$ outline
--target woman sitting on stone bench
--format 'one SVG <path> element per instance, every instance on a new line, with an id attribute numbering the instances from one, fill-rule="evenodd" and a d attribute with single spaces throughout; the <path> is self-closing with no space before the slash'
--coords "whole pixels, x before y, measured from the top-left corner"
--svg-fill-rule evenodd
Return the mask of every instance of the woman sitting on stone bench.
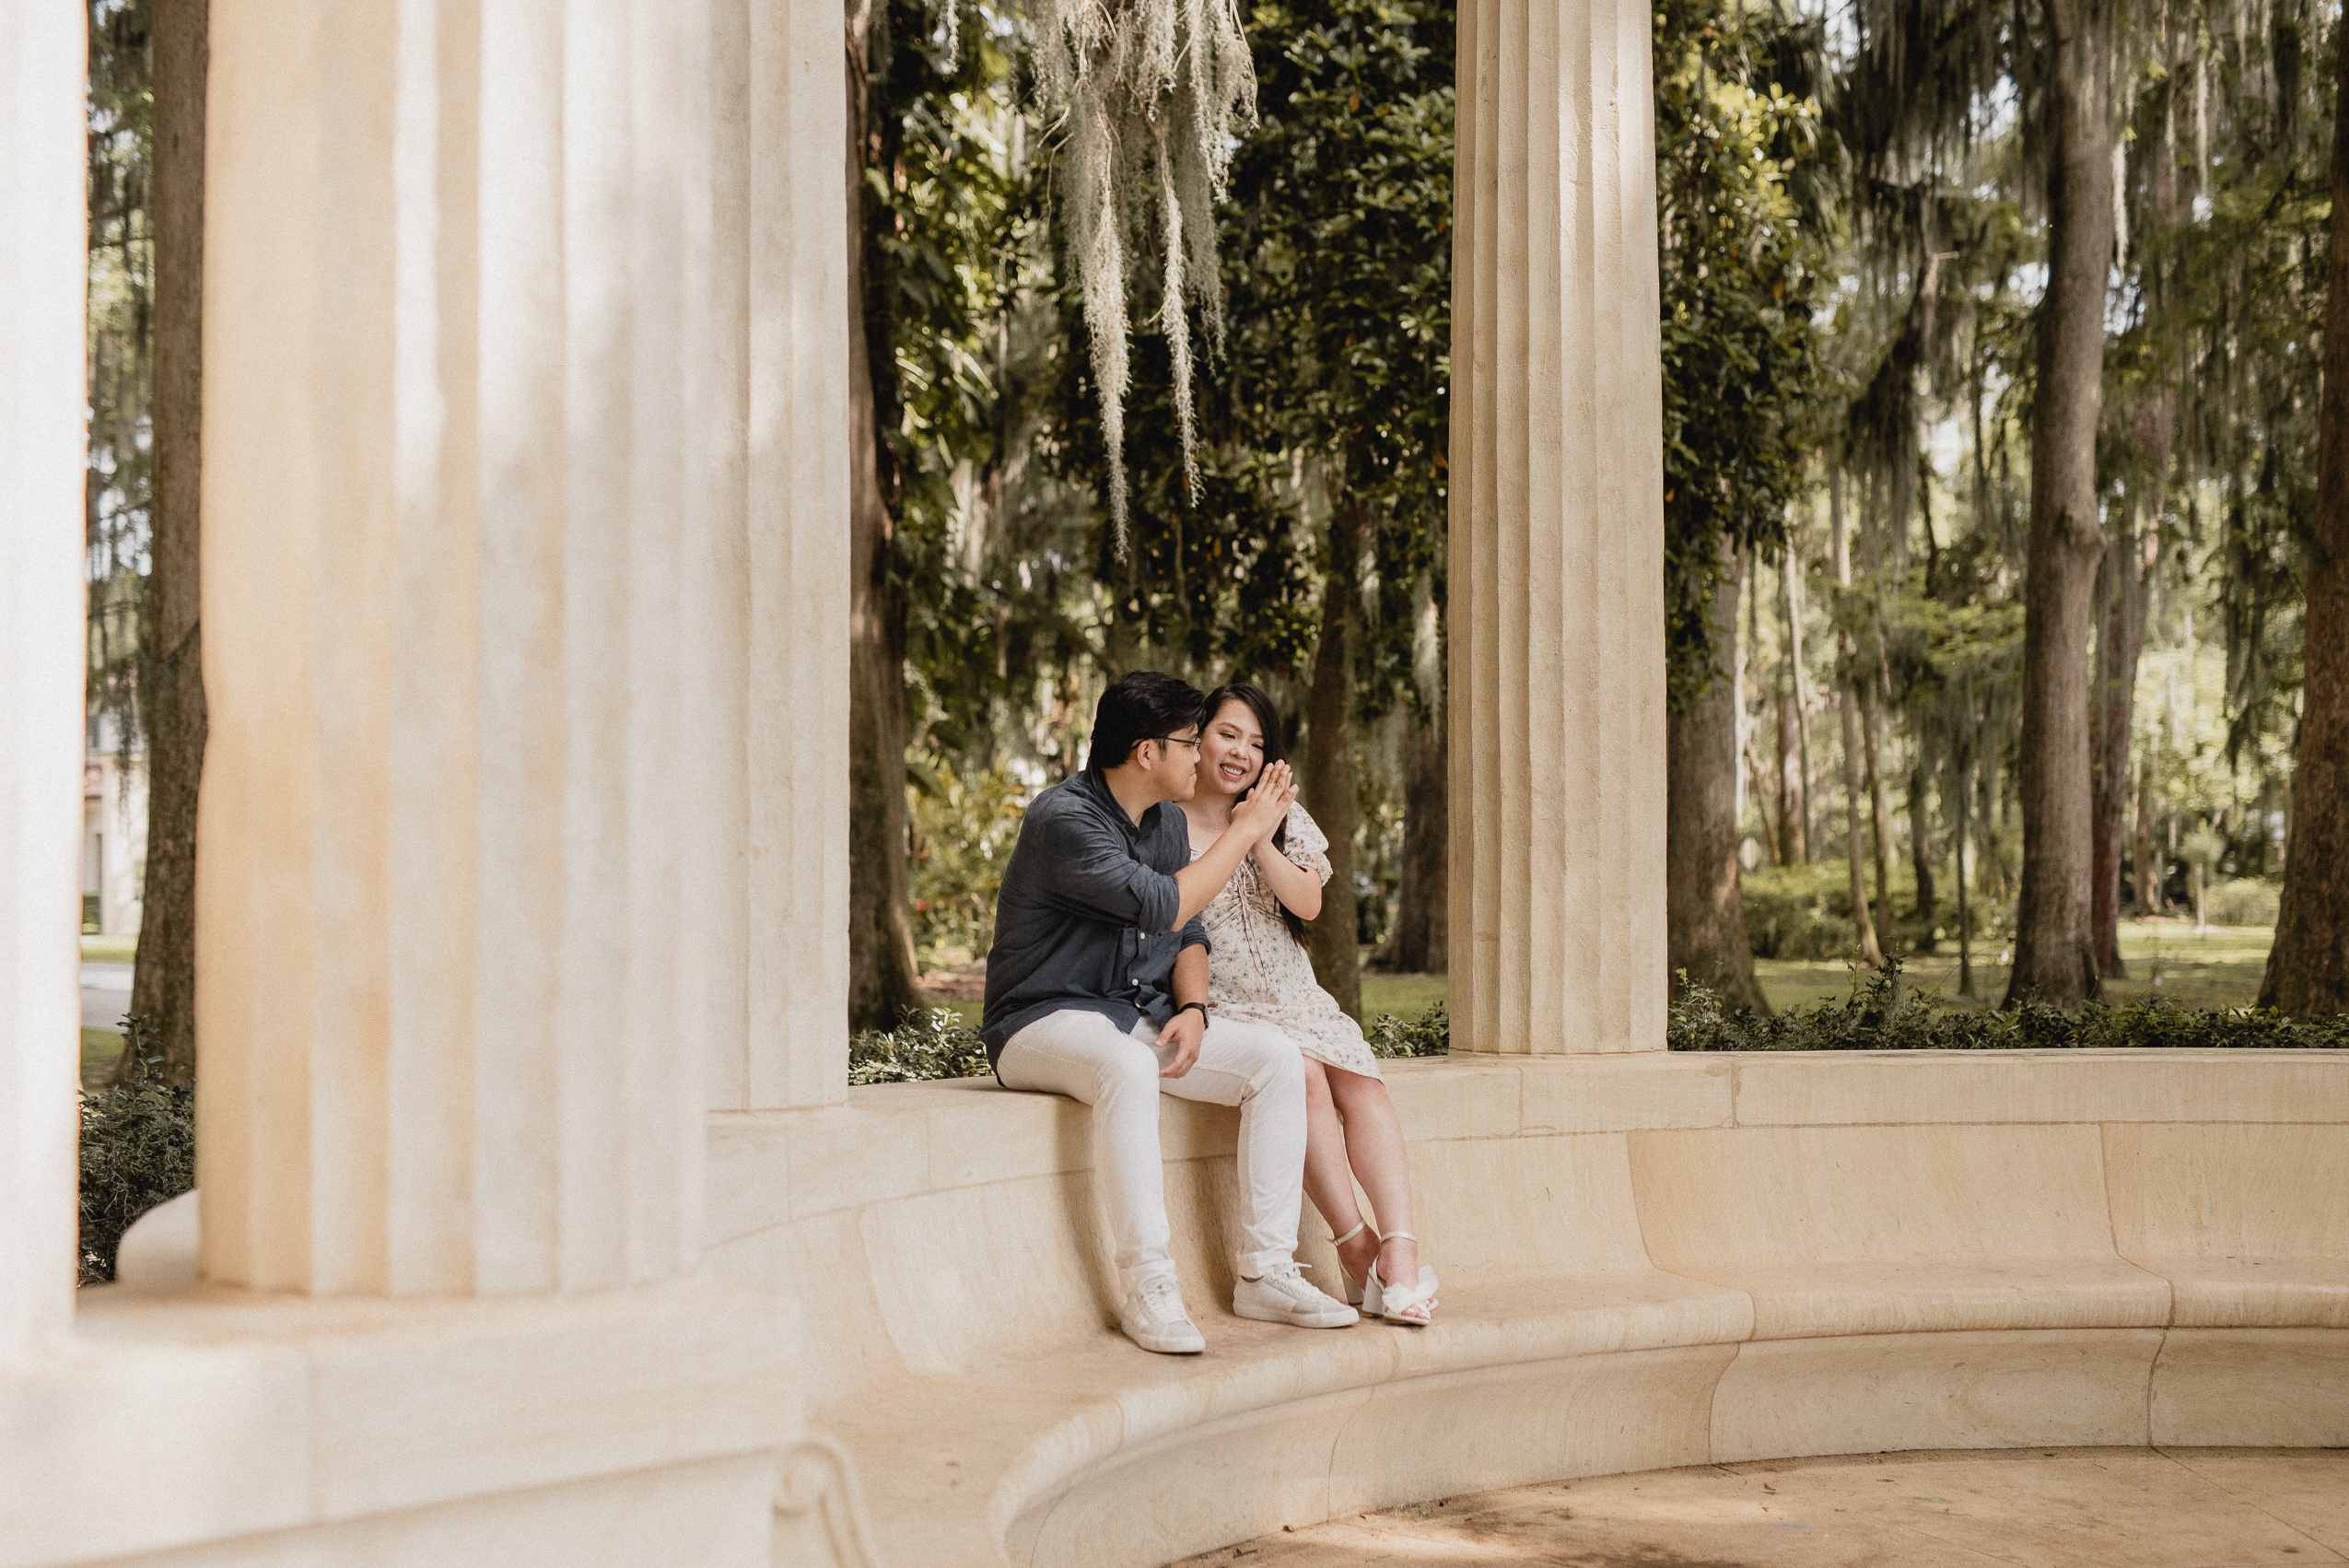
<path id="1" fill-rule="evenodd" d="M 1300 804 L 1291 804 L 1281 825 L 1257 843 L 1202 915 L 1210 943 L 1210 1005 L 1216 1016 L 1270 1026 L 1297 1042 L 1305 1059 L 1307 1113 L 1306 1190 L 1333 1232 L 1349 1299 L 1370 1316 L 1406 1325 L 1426 1326 L 1436 1305 L 1436 1275 L 1418 1261 L 1406 1141 L 1377 1064 L 1361 1028 L 1317 983 L 1300 937 L 1304 922 L 1319 916 L 1323 885 L 1332 873 L 1326 837 Z M 1279 719 L 1268 694 L 1252 684 L 1236 682 L 1210 694 L 1200 742 L 1196 790 L 1183 803 L 1195 860 L 1233 826 L 1235 807 L 1268 767 L 1282 762 Z M 1357 1177 L 1373 1206 L 1381 1231 L 1373 1235 L 1354 1201 Z"/>

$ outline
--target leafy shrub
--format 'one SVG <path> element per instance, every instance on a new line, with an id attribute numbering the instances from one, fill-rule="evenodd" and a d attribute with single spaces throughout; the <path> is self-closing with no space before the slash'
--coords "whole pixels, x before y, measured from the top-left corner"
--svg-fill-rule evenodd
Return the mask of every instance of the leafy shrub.
<path id="1" fill-rule="evenodd" d="M 2265 879 L 2243 878 L 2213 883 L 2205 891 L 2206 918 L 2215 925 L 2234 927 L 2275 925 L 2278 916 L 2281 883 Z"/>
<path id="2" fill-rule="evenodd" d="M 194 1179 L 193 1094 L 192 1088 L 165 1082 L 159 1046 L 141 1016 L 123 1019 L 128 1064 L 123 1077 L 110 1086 L 86 1094 L 82 1102 L 79 1144 L 79 1275 L 82 1285 L 112 1281 L 121 1235 L 135 1219 L 152 1208 L 192 1188 Z"/>
<path id="3" fill-rule="evenodd" d="M 1802 865 L 1759 867 L 1741 878 L 1741 896 L 1750 949 L 1756 958 L 1814 962 L 1852 958 L 1857 950 L 1847 862 L 1840 857 Z M 1913 874 L 1904 862 L 1892 867 L 1890 895 L 1893 917 L 1887 932 L 1881 910 L 1876 911 L 1878 937 L 1904 952 L 1920 950 L 1934 932 L 1917 919 Z M 1944 939 L 1956 940 L 1958 922 L 1954 888 L 1942 883 L 1933 922 Z M 1993 899 L 1977 896 L 1969 902 L 1974 940 L 1981 941 L 1994 929 L 1996 906 Z"/>
<path id="4" fill-rule="evenodd" d="M 1883 971 L 1856 970 L 1852 994 L 1846 1000 L 1789 1009 L 1773 1017 L 1724 1006 L 1718 995 L 1681 976 L 1682 993 L 1668 1010 L 1667 1043 L 1673 1050 L 1709 1051 L 2142 1047 L 2349 1048 L 2349 1014 L 2305 1024 L 2274 1012 L 2250 1009 L 2186 1009 L 2158 999 L 2116 1006 L 2089 1002 L 2074 1015 L 2036 1001 L 2007 1012 L 1940 1008 L 1931 997 L 1901 985 L 1898 959 Z"/>
<path id="5" fill-rule="evenodd" d="M 860 1032 L 850 1041 L 849 1081 L 852 1085 L 929 1081 L 985 1075 L 991 1072 L 979 1032 L 963 1024 L 958 1014 L 948 1009 L 907 1010 L 894 1030 Z M 1374 1054 L 1387 1058 L 1441 1056 L 1449 1050 L 1449 1024 L 1446 1005 L 1439 1000 L 1412 1021 L 1390 1014 L 1374 1019 L 1366 1033 Z"/>
<path id="6" fill-rule="evenodd" d="M 925 968 L 968 962 L 968 955 L 985 953 L 991 940 L 995 899 L 1023 818 L 1029 791 L 1002 766 L 964 778 L 938 758 L 925 753 L 909 753 L 907 799 L 914 837 L 909 872 L 917 953 Z"/>
<path id="7" fill-rule="evenodd" d="M 906 1009 L 895 1029 L 861 1031 L 852 1038 L 849 1054 L 849 1082 L 852 1085 L 930 1081 L 986 1075 L 991 1071 L 979 1031 L 967 1026 L 953 1010 L 937 1009 Z"/>
<path id="8" fill-rule="evenodd" d="M 1448 1055 L 1450 1047 L 1448 1009 L 1446 1002 L 1438 1001 L 1429 1006 L 1415 1019 L 1408 1020 L 1397 1014 L 1382 1014 L 1372 1021 L 1364 1033 L 1374 1055 L 1383 1058 L 1415 1058 Z"/>

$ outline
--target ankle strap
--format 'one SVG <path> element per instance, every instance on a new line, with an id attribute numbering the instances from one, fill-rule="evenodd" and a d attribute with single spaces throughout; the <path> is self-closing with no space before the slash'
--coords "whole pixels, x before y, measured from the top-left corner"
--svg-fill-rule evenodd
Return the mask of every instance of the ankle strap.
<path id="1" fill-rule="evenodd" d="M 1380 1233 L 1380 1238 L 1382 1242 L 1394 1239 L 1407 1239 L 1416 1242 L 1419 1238 L 1409 1231 L 1397 1230 L 1398 1231 Z"/>
<path id="2" fill-rule="evenodd" d="M 1331 1239 L 1332 1245 L 1342 1245 L 1362 1232 L 1367 1226 L 1367 1222 L 1361 1222 L 1342 1235 L 1332 1235 Z"/>

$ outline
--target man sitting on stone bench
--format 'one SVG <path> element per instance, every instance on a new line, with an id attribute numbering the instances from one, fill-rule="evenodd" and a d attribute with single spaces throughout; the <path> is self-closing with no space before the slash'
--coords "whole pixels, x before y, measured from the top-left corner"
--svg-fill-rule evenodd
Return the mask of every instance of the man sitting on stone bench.
<path id="1" fill-rule="evenodd" d="M 1246 1216 L 1233 1309 L 1243 1317 L 1317 1328 L 1354 1323 L 1357 1311 L 1306 1283 L 1294 1259 L 1306 1135 L 1303 1056 L 1290 1038 L 1263 1025 L 1208 1018 L 1209 943 L 1198 918 L 1256 845 L 1282 823 L 1297 790 L 1285 763 L 1272 766 L 1221 836 L 1194 861 L 1180 802 L 1193 794 L 1204 696 L 1171 675 L 1139 671 L 1111 685 L 1099 701 L 1086 768 L 1040 793 L 1029 807 L 999 894 L 995 941 L 988 960 L 983 1039 L 1004 1086 L 1064 1094 L 1093 1106 L 1093 1161 L 1127 1291 L 1120 1328 L 1140 1347 L 1163 1353 L 1198 1353 L 1206 1343 L 1186 1312 L 1169 1250 L 1159 1133 L 1158 1093 L 1241 1107 L 1237 1170 Z"/>

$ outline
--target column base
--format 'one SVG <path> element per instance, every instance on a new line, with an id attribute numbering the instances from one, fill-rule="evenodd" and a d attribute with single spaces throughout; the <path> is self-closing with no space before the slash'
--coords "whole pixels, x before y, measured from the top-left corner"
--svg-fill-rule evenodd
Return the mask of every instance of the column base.
<path id="1" fill-rule="evenodd" d="M 839 1515 L 841 1501 L 803 1496 L 826 1472 L 805 1456 L 795 1312 L 786 1297 L 695 1278 L 651 1287 L 556 1298 L 314 1299 L 194 1287 L 171 1292 L 100 1286 L 81 1292 L 74 1347 L 63 1356 L 0 1372 L 0 1568 L 37 1568 L 123 1558 L 158 1564 L 342 1563 L 424 1568 L 458 1562 L 586 1566 L 669 1561 L 766 1568 L 781 1514 Z"/>

